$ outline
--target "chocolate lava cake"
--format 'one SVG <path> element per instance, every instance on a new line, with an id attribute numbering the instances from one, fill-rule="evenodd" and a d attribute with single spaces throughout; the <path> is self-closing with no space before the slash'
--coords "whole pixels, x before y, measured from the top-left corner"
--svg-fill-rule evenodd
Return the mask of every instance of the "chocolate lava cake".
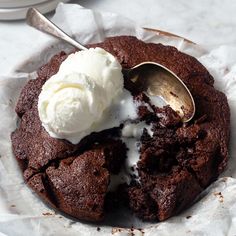
<path id="1" fill-rule="evenodd" d="M 153 137 L 149 136 L 148 132 L 144 129 L 141 139 L 140 156 L 137 164 L 139 179 L 133 178 L 130 183 L 120 185 L 115 192 L 109 192 L 110 174 L 118 174 L 127 156 L 127 146 L 120 140 L 121 126 L 88 135 L 77 146 L 67 141 L 50 137 L 41 124 L 37 108 L 38 96 L 45 81 L 57 72 L 61 63 L 66 59 L 67 54 L 62 52 L 52 57 L 50 61 L 39 69 L 37 78 L 28 82 L 21 92 L 16 108 L 16 112 L 21 119 L 18 127 L 11 135 L 14 154 L 22 170 L 25 181 L 45 202 L 65 213 L 82 220 L 95 221 L 101 221 L 106 213 L 111 207 L 118 208 L 119 204 L 126 206 L 136 215 L 144 220 L 151 220 L 162 221 L 176 214 L 191 205 L 196 197 L 226 169 L 228 157 L 228 150 L 230 114 L 226 96 L 213 87 L 214 79 L 209 73 L 195 58 L 180 52 L 176 48 L 159 44 L 145 43 L 133 37 L 127 36 L 107 38 L 103 43 L 89 45 L 89 47 L 100 47 L 117 57 L 123 68 L 128 68 L 145 61 L 153 61 L 164 65 L 180 77 L 188 87 L 194 98 L 196 105 L 196 113 L 193 119 L 187 123 L 182 123 L 179 115 L 168 106 L 161 108 L 154 106 L 140 88 L 135 88 L 125 75 L 125 88 L 131 92 L 135 101 L 137 101 L 139 119 L 152 125 Z M 147 103 L 152 108 L 147 109 Z"/>

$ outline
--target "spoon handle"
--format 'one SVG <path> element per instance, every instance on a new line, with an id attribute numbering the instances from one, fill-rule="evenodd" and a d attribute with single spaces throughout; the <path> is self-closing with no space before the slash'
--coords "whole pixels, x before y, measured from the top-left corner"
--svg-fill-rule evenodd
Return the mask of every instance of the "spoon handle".
<path id="1" fill-rule="evenodd" d="M 34 8 L 30 8 L 27 12 L 26 20 L 27 24 L 41 31 L 58 38 L 66 42 L 79 49 L 83 50 L 87 50 L 88 49 L 73 39 L 63 31 L 60 29 L 53 23 L 44 16 L 37 10 Z"/>

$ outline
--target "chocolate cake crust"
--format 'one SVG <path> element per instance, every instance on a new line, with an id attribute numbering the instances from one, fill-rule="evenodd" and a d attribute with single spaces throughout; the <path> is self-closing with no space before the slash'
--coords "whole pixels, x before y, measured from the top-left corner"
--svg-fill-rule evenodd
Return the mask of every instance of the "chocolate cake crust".
<path id="1" fill-rule="evenodd" d="M 115 56 L 124 68 L 130 68 L 144 61 L 151 61 L 159 63 L 173 71 L 187 85 L 193 96 L 196 106 L 196 113 L 191 122 L 183 124 L 179 116 L 169 107 L 159 108 L 154 106 L 140 89 L 134 86 L 125 74 L 125 88 L 131 92 L 135 100 L 149 105 L 152 109 L 151 111 L 141 104 L 138 108 L 138 114 L 140 120 L 152 125 L 153 137 L 151 137 L 145 129 L 141 138 L 140 157 L 138 164 L 139 181 L 133 179 L 130 184 L 122 185 L 118 189 L 122 191 L 120 202 L 124 203 L 139 217 L 145 220 L 155 220 L 162 221 L 188 207 L 198 195 L 203 190 L 223 172 L 227 165 L 230 117 L 229 107 L 225 95 L 213 87 L 214 79 L 204 67 L 195 58 L 180 52 L 176 48 L 159 44 L 145 43 L 131 36 L 120 36 L 106 39 L 103 43 L 88 45 L 88 47 L 101 47 Z M 20 119 L 20 124 L 11 136 L 14 154 L 22 170 L 25 181 L 41 198 L 55 208 L 81 220 L 100 221 L 104 218 L 110 175 L 119 173 L 126 157 L 126 146 L 120 139 L 120 127 L 92 134 L 84 138 L 79 144 L 74 145 L 67 141 L 50 137 L 43 127 L 39 118 L 37 108 L 38 96 L 45 81 L 58 71 L 60 64 L 67 58 L 67 53 L 61 52 L 39 69 L 37 79 L 29 81 L 23 89 L 17 103 L 16 111 Z"/>

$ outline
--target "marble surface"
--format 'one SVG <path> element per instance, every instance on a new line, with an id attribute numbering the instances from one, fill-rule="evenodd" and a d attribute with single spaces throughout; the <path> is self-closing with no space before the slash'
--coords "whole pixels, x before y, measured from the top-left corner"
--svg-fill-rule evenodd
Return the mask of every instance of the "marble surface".
<path id="1" fill-rule="evenodd" d="M 100 11 L 108 11 L 118 13 L 130 18 L 135 21 L 141 26 L 153 28 L 171 32 L 189 39 L 197 43 L 210 47 L 217 47 L 224 44 L 229 45 L 236 45 L 236 13 L 235 15 L 236 4 L 236 0 L 193 0 L 189 1 L 185 0 L 135 0 L 118 0 L 114 1 L 108 0 L 73 0 L 72 3 L 77 3 L 85 7 Z M 27 48 L 32 47 L 37 48 L 37 43 L 40 39 L 40 34 L 26 25 L 24 21 L 18 21 L 6 22 L 2 21 L 0 24 L 0 66 L 1 74 L 9 74 L 13 66 L 19 63 L 20 54 L 27 54 Z"/>
<path id="2" fill-rule="evenodd" d="M 171 32 L 185 37 L 197 43 L 215 46 L 222 44 L 236 44 L 236 16 L 235 12 L 236 8 L 236 0 L 179 0 L 128 0 L 118 0 L 114 1 L 108 0 L 75 0 L 74 2 L 79 2 L 82 6 L 98 10 L 110 11 L 121 14 L 134 20 L 142 26 L 149 27 Z"/>

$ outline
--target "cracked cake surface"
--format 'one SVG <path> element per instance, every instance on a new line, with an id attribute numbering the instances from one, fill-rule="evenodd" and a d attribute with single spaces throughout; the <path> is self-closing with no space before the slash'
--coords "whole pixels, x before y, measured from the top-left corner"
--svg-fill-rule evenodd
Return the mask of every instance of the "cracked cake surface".
<path id="1" fill-rule="evenodd" d="M 52 138 L 42 126 L 37 109 L 38 97 L 44 83 L 58 71 L 60 64 L 66 59 L 67 54 L 62 52 L 55 56 L 45 65 L 38 70 L 38 76 L 35 80 L 31 80 L 26 84 L 21 93 L 16 106 L 16 111 L 21 120 L 18 127 L 11 135 L 14 154 L 22 170 L 25 181 L 42 199 L 53 207 L 67 214 L 82 220 L 101 221 L 109 208 L 106 203 L 113 204 L 113 210 L 121 205 L 126 206 L 139 217 L 144 220 L 153 220 L 162 221 L 178 213 L 192 204 L 196 197 L 226 169 L 228 157 L 229 125 L 230 114 L 226 96 L 213 87 L 214 79 L 209 73 L 195 58 L 180 52 L 176 48 L 159 44 L 145 43 L 131 36 L 120 36 L 106 39 L 103 43 L 89 45 L 89 47 L 101 47 L 115 56 L 124 68 L 130 68 L 144 61 L 152 61 L 162 64 L 171 70 L 182 79 L 192 93 L 196 106 L 196 113 L 193 119 L 187 123 L 182 123 L 179 115 L 168 106 L 162 108 L 154 106 L 140 88 L 135 87 L 124 74 L 125 88 L 130 91 L 138 105 L 137 109 L 139 120 L 151 125 L 153 133 L 152 137 L 144 128 L 140 141 L 140 156 L 137 164 L 138 180 L 131 176 L 130 183 L 120 185 L 113 193 L 109 192 L 110 176 L 119 173 L 127 158 L 127 147 L 120 137 L 122 126 L 91 134 L 83 139 L 77 144 L 73 144 L 65 140 Z"/>

